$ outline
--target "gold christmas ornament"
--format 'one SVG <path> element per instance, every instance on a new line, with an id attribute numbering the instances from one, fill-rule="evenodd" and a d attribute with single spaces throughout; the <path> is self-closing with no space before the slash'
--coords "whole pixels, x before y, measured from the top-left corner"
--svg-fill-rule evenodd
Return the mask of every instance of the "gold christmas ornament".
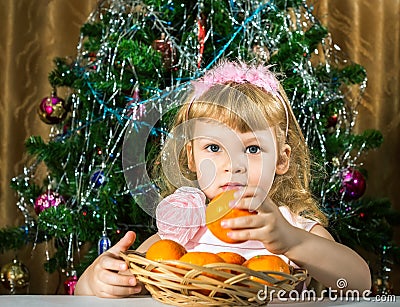
<path id="1" fill-rule="evenodd" d="M 29 285 L 30 274 L 28 268 L 22 263 L 19 260 L 15 259 L 10 263 L 6 264 L 1 268 L 0 279 L 4 286 L 12 292 L 17 288 L 24 288 Z"/>

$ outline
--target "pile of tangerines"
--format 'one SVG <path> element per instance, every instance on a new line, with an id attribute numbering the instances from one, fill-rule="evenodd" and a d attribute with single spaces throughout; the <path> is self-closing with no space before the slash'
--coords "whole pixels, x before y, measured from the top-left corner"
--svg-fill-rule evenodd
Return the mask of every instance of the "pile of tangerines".
<path id="1" fill-rule="evenodd" d="M 280 272 L 290 274 L 290 267 L 286 262 L 276 255 L 260 255 L 254 256 L 248 259 L 237 253 L 229 251 L 215 253 L 202 251 L 188 251 L 180 244 L 172 240 L 166 239 L 162 239 L 150 246 L 146 254 L 146 258 L 153 261 L 157 261 L 176 260 L 190 264 L 201 266 L 213 263 L 227 263 L 231 264 L 242 265 L 254 271 L 269 271 Z M 258 278 L 250 277 L 252 279 L 264 284 L 268 284 L 268 283 Z M 271 276 L 277 279 L 282 279 L 282 276 L 278 275 L 273 275 Z"/>

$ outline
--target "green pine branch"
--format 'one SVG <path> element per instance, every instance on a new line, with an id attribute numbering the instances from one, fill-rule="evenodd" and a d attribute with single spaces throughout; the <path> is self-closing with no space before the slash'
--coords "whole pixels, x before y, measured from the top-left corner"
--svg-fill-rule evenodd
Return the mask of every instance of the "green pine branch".
<path id="1" fill-rule="evenodd" d="M 338 241 L 343 243 L 352 248 L 356 248 L 361 245 L 365 250 L 380 253 L 383 244 L 387 244 L 390 248 L 391 255 L 395 261 L 400 261 L 400 250 L 393 240 L 393 226 L 400 226 L 400 211 L 393 209 L 389 200 L 385 198 L 373 198 L 365 197 L 347 204 L 349 209 L 343 208 L 339 210 L 334 210 L 331 216 L 331 221 L 330 230 Z"/>
<path id="2" fill-rule="evenodd" d="M 380 147 L 383 141 L 383 136 L 381 132 L 373 129 L 368 129 L 359 134 L 344 134 L 336 135 L 330 134 L 326 136 L 326 148 L 328 153 L 332 156 L 338 156 L 338 154 L 351 150 L 361 150 L 366 151 Z"/>
<path id="3" fill-rule="evenodd" d="M 0 254 L 4 253 L 9 250 L 17 250 L 23 247 L 27 242 L 27 237 L 25 231 L 22 227 L 8 227 L 0 229 Z"/>

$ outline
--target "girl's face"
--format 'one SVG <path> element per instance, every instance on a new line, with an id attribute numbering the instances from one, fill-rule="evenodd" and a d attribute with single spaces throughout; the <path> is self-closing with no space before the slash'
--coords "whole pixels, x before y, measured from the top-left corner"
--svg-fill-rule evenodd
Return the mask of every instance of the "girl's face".
<path id="1" fill-rule="evenodd" d="M 200 189 L 204 192 L 208 199 L 212 199 L 222 192 L 231 189 L 239 189 L 248 187 L 261 187 L 266 193 L 270 190 L 275 174 L 282 174 L 286 172 L 289 165 L 290 147 L 286 144 L 280 149 L 281 153 L 287 157 L 279 160 L 285 162 L 277 164 L 277 150 L 276 141 L 273 128 L 251 132 L 242 133 L 232 129 L 225 125 L 215 122 L 196 121 L 195 125 L 193 139 L 187 146 L 188 162 L 190 170 L 196 173 Z"/>

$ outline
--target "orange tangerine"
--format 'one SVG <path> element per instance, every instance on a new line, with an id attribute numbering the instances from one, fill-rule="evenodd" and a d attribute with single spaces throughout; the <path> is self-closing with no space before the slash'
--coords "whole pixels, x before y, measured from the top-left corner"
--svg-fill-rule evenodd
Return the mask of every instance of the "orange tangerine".
<path id="1" fill-rule="evenodd" d="M 219 239 L 227 243 L 240 243 L 244 241 L 233 240 L 226 234 L 233 230 L 229 228 L 224 228 L 221 226 L 221 222 L 223 219 L 227 219 L 257 214 L 256 212 L 251 212 L 247 210 L 233 208 L 229 207 L 229 202 L 235 199 L 233 195 L 237 190 L 228 190 L 216 196 L 208 205 L 206 209 L 206 223 L 209 230 Z"/>
<path id="2" fill-rule="evenodd" d="M 274 255 L 258 255 L 249 259 L 243 263 L 244 266 L 255 271 L 269 271 L 282 272 L 290 275 L 290 267 L 283 259 L 278 256 Z M 250 278 L 262 284 L 272 285 L 265 281 L 255 277 Z M 284 277 L 280 275 L 272 274 L 268 274 L 271 276 L 281 281 Z"/>
<path id="3" fill-rule="evenodd" d="M 179 259 L 180 261 L 192 264 L 201 266 L 212 263 L 225 262 L 221 257 L 216 254 L 210 252 L 192 251 L 193 252 L 188 252 Z"/>
<path id="4" fill-rule="evenodd" d="M 224 263 L 225 261 L 221 257 L 216 254 L 209 252 L 195 251 L 191 251 L 193 252 L 189 252 L 182 256 L 179 260 L 183 262 L 200 266 L 203 266 L 207 264 L 216 263 Z M 204 275 L 207 276 L 215 278 L 214 277 L 216 276 L 205 273 Z"/>
<path id="5" fill-rule="evenodd" d="M 221 257 L 226 263 L 241 265 L 246 261 L 246 258 L 245 258 L 239 254 L 238 253 L 226 251 L 227 252 L 220 252 L 216 254 Z M 239 271 L 229 269 L 227 269 L 227 272 L 235 274 L 239 273 L 237 272 Z"/>
<path id="6" fill-rule="evenodd" d="M 225 262 L 221 257 L 216 254 L 210 252 L 192 251 L 193 252 L 188 252 L 179 259 L 181 262 L 185 262 L 187 263 L 196 265 L 201 266 L 208 264 L 215 263 L 221 263 Z M 211 291 L 206 289 L 202 290 L 196 290 L 204 295 L 208 295 Z M 204 276 L 207 276 L 213 278 L 219 279 L 219 277 L 215 275 L 207 273 L 203 273 Z"/>
<path id="7" fill-rule="evenodd" d="M 150 246 L 146 253 L 146 258 L 150 260 L 156 261 L 173 260 L 178 260 L 187 253 L 186 249 L 180 244 L 172 240 L 168 239 L 164 239 L 157 241 Z"/>
<path id="8" fill-rule="evenodd" d="M 243 256 L 237 253 L 233 252 L 225 251 L 227 252 L 220 252 L 216 254 L 219 256 L 227 263 L 242 265 L 246 260 Z"/>

